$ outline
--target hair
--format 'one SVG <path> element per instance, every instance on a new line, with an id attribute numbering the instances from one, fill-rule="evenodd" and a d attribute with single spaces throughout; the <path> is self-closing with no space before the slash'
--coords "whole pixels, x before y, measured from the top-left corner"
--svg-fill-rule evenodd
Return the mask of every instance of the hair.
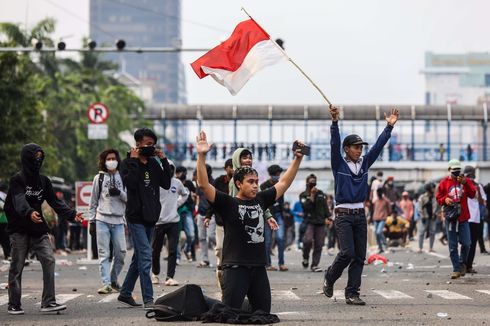
<path id="1" fill-rule="evenodd" d="M 183 166 L 177 166 L 175 172 L 178 173 L 187 173 L 187 169 Z"/>
<path id="2" fill-rule="evenodd" d="M 153 131 L 151 129 L 147 128 L 140 128 L 135 131 L 134 136 L 135 141 L 138 142 L 142 141 L 145 136 L 149 137 L 153 139 L 156 144 L 157 142 L 157 137 Z"/>
<path id="3" fill-rule="evenodd" d="M 240 153 L 239 157 L 240 159 L 248 155 L 249 155 L 253 158 L 252 152 L 251 151 L 247 149 L 243 149 Z"/>
<path id="4" fill-rule="evenodd" d="M 384 189 L 381 187 L 376 190 L 378 197 L 382 197 L 382 196 L 384 193 Z"/>
<path id="5" fill-rule="evenodd" d="M 376 174 L 376 176 L 378 176 L 382 177 L 383 176 L 383 172 L 382 171 L 378 171 Z"/>
<path id="6" fill-rule="evenodd" d="M 306 181 L 306 182 L 310 181 L 308 180 L 313 178 L 316 179 L 317 179 L 316 175 L 315 174 L 311 174 L 307 176 Z"/>
<path id="7" fill-rule="evenodd" d="M 233 178 L 235 185 L 238 189 L 237 182 L 238 181 L 242 183 L 243 183 L 244 179 L 246 175 L 254 175 L 258 176 L 258 173 L 254 168 L 246 166 L 245 167 L 241 167 L 237 169 L 234 173 Z"/>
<path id="8" fill-rule="evenodd" d="M 102 151 L 99 155 L 99 159 L 98 163 L 99 171 L 102 171 L 107 172 L 107 167 L 106 169 L 105 162 L 106 160 L 108 155 L 113 153 L 116 155 L 116 159 L 118 163 L 118 165 L 117 169 L 119 169 L 119 168 L 121 161 L 119 153 L 116 149 L 111 149 L 113 148 Z"/>
<path id="9" fill-rule="evenodd" d="M 227 159 L 224 165 L 224 168 L 228 167 L 232 167 L 233 169 L 233 164 L 232 159 L 228 159 L 228 161 Z"/>

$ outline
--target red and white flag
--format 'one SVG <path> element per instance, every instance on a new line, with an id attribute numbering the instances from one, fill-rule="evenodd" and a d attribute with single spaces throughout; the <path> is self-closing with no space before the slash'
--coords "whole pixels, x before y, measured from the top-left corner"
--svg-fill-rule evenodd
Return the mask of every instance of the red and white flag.
<path id="1" fill-rule="evenodd" d="M 191 64 L 193 69 L 200 79 L 210 75 L 219 83 L 226 87 L 232 95 L 236 95 L 251 77 L 258 71 L 266 66 L 275 64 L 282 59 L 288 58 L 279 47 L 270 37 L 253 19 L 249 19 L 238 24 L 230 37 L 225 41 L 208 52 Z"/>

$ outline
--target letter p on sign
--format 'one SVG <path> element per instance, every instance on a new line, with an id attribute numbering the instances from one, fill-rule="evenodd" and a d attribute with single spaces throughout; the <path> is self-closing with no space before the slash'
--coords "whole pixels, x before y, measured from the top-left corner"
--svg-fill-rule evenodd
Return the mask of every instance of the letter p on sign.
<path id="1" fill-rule="evenodd" d="M 95 103 L 93 103 L 89 108 L 87 112 L 88 119 L 93 123 L 96 124 L 100 124 L 105 123 L 107 119 L 109 116 L 109 109 L 103 104 L 99 102 Z"/>

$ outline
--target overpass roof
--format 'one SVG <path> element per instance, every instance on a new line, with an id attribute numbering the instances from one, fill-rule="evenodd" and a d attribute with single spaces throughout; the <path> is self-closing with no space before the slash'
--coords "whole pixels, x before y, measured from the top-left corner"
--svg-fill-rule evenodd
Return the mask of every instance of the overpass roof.
<path id="1" fill-rule="evenodd" d="M 149 105 L 144 116 L 148 119 L 187 120 L 199 119 L 206 120 L 271 120 L 322 120 L 331 119 L 327 105 L 178 105 L 170 104 L 168 105 Z M 449 112 L 452 120 L 464 120 L 483 121 L 488 119 L 484 106 L 462 106 L 454 105 L 450 106 L 418 105 L 413 106 L 409 105 L 339 105 L 342 120 L 375 120 L 384 119 L 383 113 L 389 113 L 392 107 L 397 107 L 400 112 L 400 119 L 405 120 L 448 120 Z"/>

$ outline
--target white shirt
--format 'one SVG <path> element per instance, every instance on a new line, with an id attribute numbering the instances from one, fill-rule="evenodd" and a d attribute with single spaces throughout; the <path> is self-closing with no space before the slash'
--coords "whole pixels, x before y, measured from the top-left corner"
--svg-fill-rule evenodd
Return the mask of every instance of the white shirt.
<path id="1" fill-rule="evenodd" d="M 355 162 L 345 158 L 345 160 L 348 166 L 352 173 L 358 175 L 360 170 L 361 170 L 363 160 L 362 156 L 358 161 Z M 362 202 L 358 202 L 360 203 L 345 203 L 337 205 L 336 206 L 335 208 L 344 208 L 353 209 L 364 208 L 364 203 Z"/>
<path id="2" fill-rule="evenodd" d="M 182 183 L 179 179 L 173 177 L 171 180 L 171 187 L 167 190 L 160 188 L 160 194 L 161 210 L 159 219 L 156 225 L 161 224 L 174 223 L 178 222 L 180 218 L 177 209 L 184 203 L 185 203 L 189 195 L 189 191 Z"/>
<path id="3" fill-rule="evenodd" d="M 481 184 L 475 182 L 475 185 L 479 187 L 477 193 L 474 198 L 467 198 L 468 207 L 470 215 L 470 217 L 469 222 L 474 223 L 480 223 L 480 215 L 479 198 L 479 194 L 482 196 L 483 200 L 487 201 L 487 197 Z"/>

